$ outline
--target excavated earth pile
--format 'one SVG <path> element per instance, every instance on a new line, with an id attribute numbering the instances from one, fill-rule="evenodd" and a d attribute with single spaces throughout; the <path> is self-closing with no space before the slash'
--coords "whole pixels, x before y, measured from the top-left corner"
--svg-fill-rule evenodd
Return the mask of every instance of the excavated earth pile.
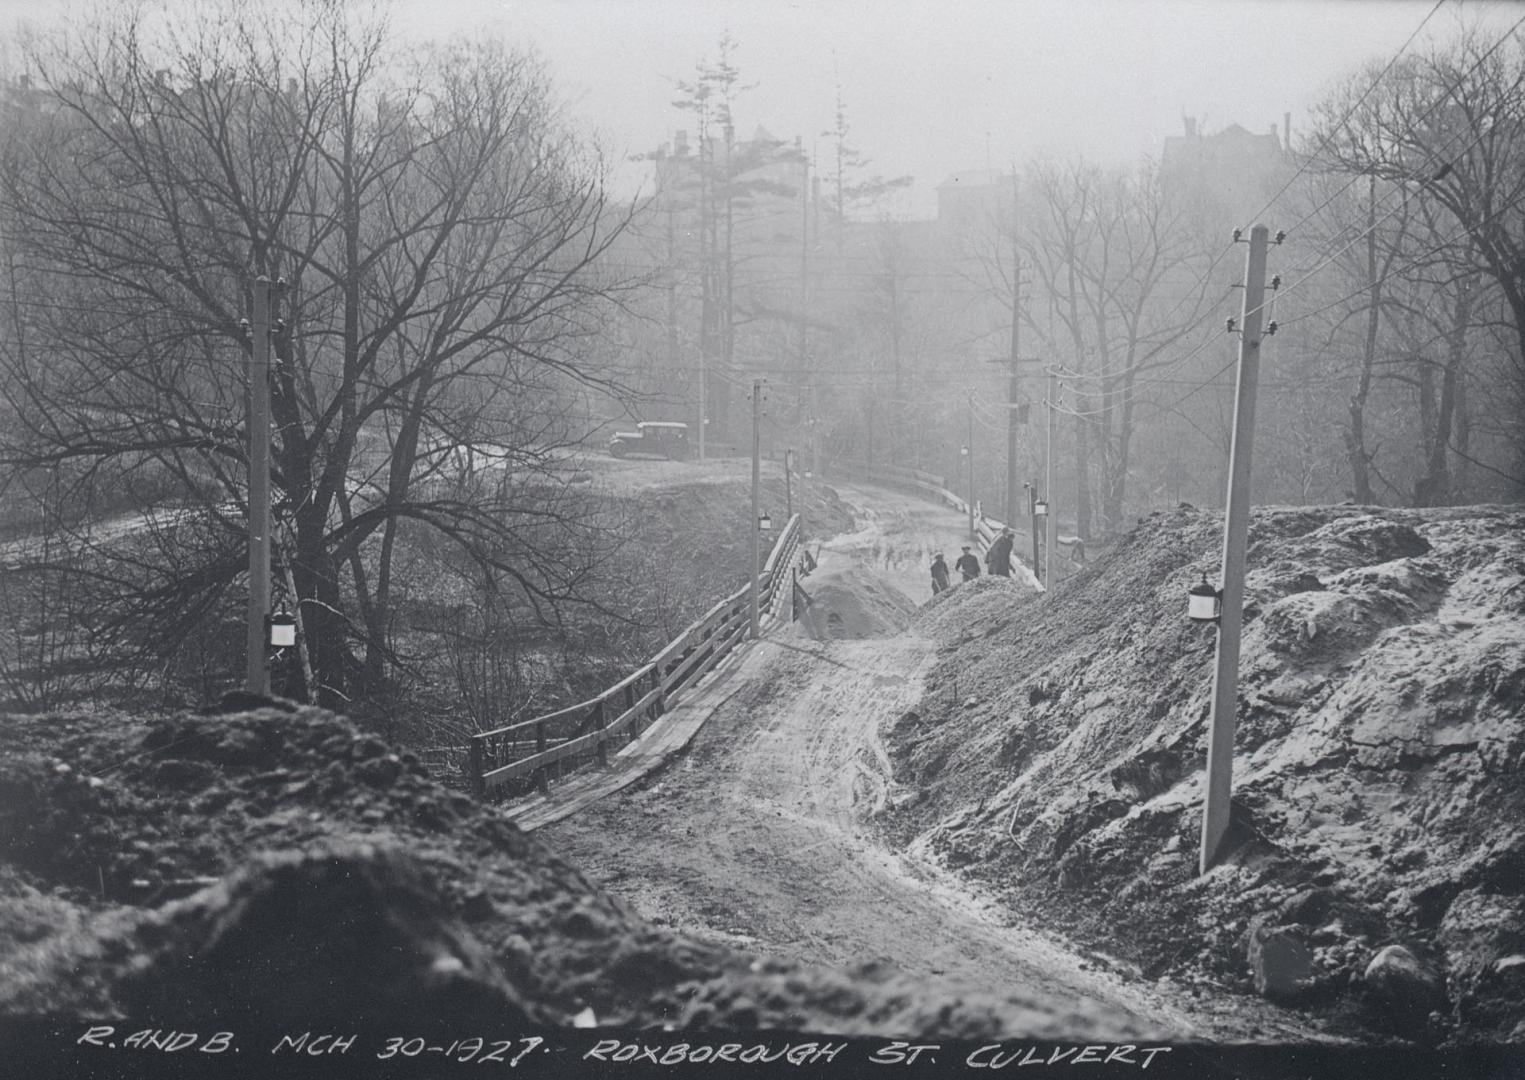
<path id="1" fill-rule="evenodd" d="M 133 1019 L 193 1028 L 200 1023 L 309 1031 L 325 1019 L 418 1032 L 617 1025 L 692 1031 L 798 1030 L 845 1035 L 900 1034 L 971 1038 L 1010 1034 L 1016 1021 L 996 1000 L 935 997 L 902 975 L 870 969 L 847 971 L 772 961 L 654 927 L 592 886 L 582 875 L 499 813 L 430 779 L 418 760 L 321 709 L 266 707 L 252 711 L 142 722 L 116 714 L 0 718 L 0 1018 Z"/>
<path id="2" fill-rule="evenodd" d="M 800 611 L 798 621 L 808 636 L 819 641 L 839 639 L 861 640 L 896 633 L 908 626 L 916 606 L 897 590 L 885 584 L 876 575 L 847 563 L 840 569 L 822 571 L 807 579 L 808 600 Z"/>
<path id="3" fill-rule="evenodd" d="M 1196 872 L 1215 635 L 1186 622 L 1186 591 L 1204 575 L 1217 579 L 1222 517 L 1184 507 L 1148 517 L 1090 566 L 1045 597 L 967 586 L 928 606 L 916 628 L 942 641 L 943 653 L 920 708 L 887 733 L 898 779 L 919 789 L 919 799 L 899 801 L 881 818 L 890 835 L 1044 917 L 1143 976 L 1188 989 L 1258 992 L 1319 1017 L 1333 1032 L 1448 1042 L 1525 1038 L 1525 512 L 1488 507 L 1409 511 L 1356 507 L 1262 510 L 1251 526 L 1229 851 L 1205 877 Z"/>

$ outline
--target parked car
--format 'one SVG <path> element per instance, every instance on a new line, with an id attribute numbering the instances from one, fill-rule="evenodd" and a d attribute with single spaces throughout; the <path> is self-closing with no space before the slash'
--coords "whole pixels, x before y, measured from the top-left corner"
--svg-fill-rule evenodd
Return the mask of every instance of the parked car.
<path id="1" fill-rule="evenodd" d="M 609 449 L 612 456 L 619 458 L 634 454 L 662 457 L 677 460 L 687 459 L 690 455 L 689 424 L 678 422 L 649 421 L 637 423 L 635 432 L 617 432 L 610 438 Z"/>

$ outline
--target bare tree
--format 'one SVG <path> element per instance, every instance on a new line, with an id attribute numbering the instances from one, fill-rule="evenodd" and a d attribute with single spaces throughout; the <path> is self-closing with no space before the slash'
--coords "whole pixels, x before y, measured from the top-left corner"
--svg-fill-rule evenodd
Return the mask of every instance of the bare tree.
<path id="1" fill-rule="evenodd" d="M 1057 361 L 1062 358 L 1073 373 L 1077 529 L 1082 537 L 1091 536 L 1094 498 L 1090 484 L 1093 468 L 1101 481 L 1100 507 L 1105 529 L 1115 529 L 1124 521 L 1135 437 L 1150 411 L 1139 407 L 1151 397 L 1150 376 L 1179 363 L 1180 344 L 1198 328 L 1213 286 L 1200 270 L 1206 260 L 1184 209 L 1166 198 L 1151 168 L 1129 176 L 1080 163 L 1069 165 L 1041 164 L 1032 168 L 1024 185 L 1023 262 L 1033 270 L 1035 289 L 1024 308 L 1032 328 Z M 1009 275 L 992 275 L 993 288 L 1009 280 Z"/>
<path id="2" fill-rule="evenodd" d="M 104 484 L 167 483 L 223 534 L 239 536 L 247 494 L 243 417 L 246 286 L 255 274 L 283 281 L 274 338 L 274 475 L 282 557 L 290 567 L 320 700 L 334 705 L 379 690 L 393 647 L 396 555 L 409 529 L 433 531 L 506 576 L 528 615 L 553 624 L 562 605 L 583 599 L 606 533 L 552 466 L 555 449 L 572 435 L 556 408 L 567 385 L 608 382 L 580 352 L 615 289 L 597 264 L 625 220 L 608 205 L 597 167 L 559 129 L 546 79 L 533 61 L 489 41 L 415 51 L 406 63 L 392 53 L 384 28 L 335 3 L 317 3 L 283 15 L 237 6 L 175 19 L 164 29 L 129 11 L 32 56 L 42 81 L 5 159 L 4 196 L 20 316 L 33 344 L 3 356 L 5 393 L 22 422 L 3 437 L 4 462 L 19 467 L 71 465 Z M 210 611 L 237 582 L 242 554 L 238 544 L 217 544 L 153 600 L 167 611 Z M 499 479 L 465 488 L 449 481 L 463 451 L 471 468 L 490 462 Z"/>
<path id="3" fill-rule="evenodd" d="M 1525 406 L 1525 217 L 1525 41 L 1517 32 L 1491 43 L 1470 32 L 1455 43 L 1393 65 L 1358 99 L 1348 86 L 1326 103 L 1318 133 L 1327 167 L 1393 185 L 1450 226 L 1430 251 L 1448 255 L 1452 268 L 1469 268 L 1477 274 L 1462 289 L 1465 310 L 1452 309 L 1451 360 L 1459 359 L 1456 322 L 1485 318 L 1495 305 L 1512 345 L 1499 364 L 1494 394 L 1502 408 L 1491 410 L 1495 431 L 1511 448 L 1514 461 L 1505 473 L 1515 495 L 1525 488 L 1525 435 L 1517 420 Z M 1442 477 L 1434 450 L 1415 500 L 1433 503 Z M 1446 442 L 1452 444 L 1458 429 L 1436 412 L 1434 433 L 1445 427 Z"/>

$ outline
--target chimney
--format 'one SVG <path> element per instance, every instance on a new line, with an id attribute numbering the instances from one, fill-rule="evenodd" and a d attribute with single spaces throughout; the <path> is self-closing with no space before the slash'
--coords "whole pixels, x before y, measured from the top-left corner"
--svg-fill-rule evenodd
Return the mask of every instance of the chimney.
<path id="1" fill-rule="evenodd" d="M 683 157 L 687 155 L 688 151 L 688 134 L 686 130 L 680 130 L 675 133 L 674 144 L 674 156 L 679 157 Z"/>
<path id="2" fill-rule="evenodd" d="M 1291 136 L 1290 132 L 1291 112 L 1284 112 L 1284 140 L 1283 149 L 1291 151 Z"/>
<path id="3" fill-rule="evenodd" d="M 1189 138 L 1194 138 L 1197 134 L 1197 118 L 1190 116 L 1183 116 L 1183 121 L 1185 136 Z"/>

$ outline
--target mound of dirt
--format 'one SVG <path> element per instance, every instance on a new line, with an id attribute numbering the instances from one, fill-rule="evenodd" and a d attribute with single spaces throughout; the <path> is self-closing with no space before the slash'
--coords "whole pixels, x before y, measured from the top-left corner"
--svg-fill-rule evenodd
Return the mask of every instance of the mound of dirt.
<path id="1" fill-rule="evenodd" d="M 187 715 L 146 723 L 116 714 L 0 718 L 0 1018 L 136 1018 L 305 1030 L 321 1019 L 422 1031 L 473 1027 L 622 1025 L 703 1030 L 798 1029 L 824 1033 L 996 1037 L 1055 1030 L 1059 1017 L 1014 1011 L 995 998 L 935 998 L 904 976 L 852 973 L 770 961 L 654 927 L 609 897 L 500 813 L 430 779 L 418 761 L 334 715 L 312 708 L 267 707 L 223 716 Z"/>
<path id="2" fill-rule="evenodd" d="M 1525 779 L 1525 513 L 1499 508 L 1404 511 L 1356 507 L 1260 510 L 1252 522 L 1239 697 L 1231 851 L 1222 865 L 1200 878 L 1195 868 L 1215 639 L 1184 619 L 1186 592 L 1204 574 L 1216 579 L 1222 518 L 1186 507 L 1152 516 L 1051 595 L 1031 598 L 965 586 L 926 608 L 916 628 L 940 639 L 947 654 L 930 680 L 917 727 L 888 733 L 898 773 L 924 777 L 922 798 L 888 815 L 891 833 L 1159 978 L 1253 992 L 1249 944 L 1278 935 L 1307 947 L 1313 970 L 1296 1001 L 1340 1031 L 1441 1039 L 1525 1037 Z M 1384 999 L 1366 968 L 1388 944 L 1402 944 L 1446 982 L 1440 1013 L 1417 1019 Z"/>
<path id="3" fill-rule="evenodd" d="M 818 571 L 802 584 L 810 599 L 798 621 L 805 633 L 815 640 L 848 639 L 857 640 L 893 634 L 907 628 L 917 606 L 897 590 L 887 585 L 877 576 L 849 563 L 840 568 Z"/>

